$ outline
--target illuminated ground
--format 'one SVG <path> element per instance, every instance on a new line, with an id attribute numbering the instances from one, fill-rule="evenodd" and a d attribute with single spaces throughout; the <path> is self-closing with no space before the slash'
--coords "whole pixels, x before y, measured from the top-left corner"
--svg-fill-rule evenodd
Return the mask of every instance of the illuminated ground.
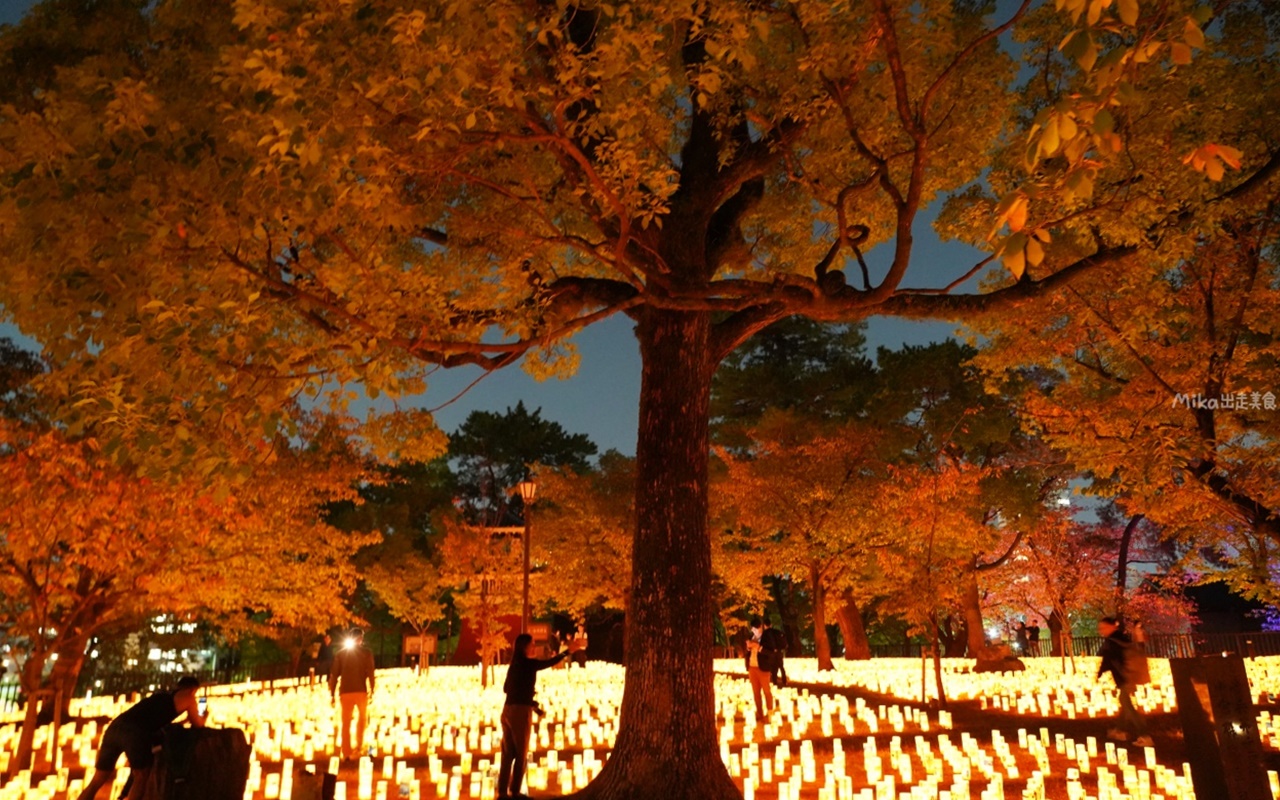
<path id="1" fill-rule="evenodd" d="M 777 691 L 780 708 L 768 725 L 754 726 L 749 685 L 730 673 L 717 677 L 722 748 L 729 770 L 748 798 L 810 798 L 817 800 L 928 798 L 1192 798 L 1167 663 L 1153 660 L 1153 684 L 1140 692 L 1139 703 L 1150 715 L 1155 747 L 1112 746 L 1103 739 L 1116 703 L 1108 686 L 1095 683 L 1096 660 L 1040 658 L 1023 674 L 972 675 L 967 660 L 948 660 L 945 679 L 950 710 L 941 714 L 921 707 L 921 663 L 913 658 L 839 663 L 837 672 L 817 673 L 812 659 L 788 662 L 793 686 Z M 248 798 L 292 797 L 292 769 L 304 767 L 339 773 L 339 798 L 492 798 L 499 739 L 500 688 L 480 689 L 478 668 L 436 668 L 421 676 L 405 670 L 382 671 L 372 705 L 365 757 L 358 766 L 337 763 L 334 716 L 325 687 L 279 683 L 269 690 L 253 686 L 213 687 L 210 694 L 211 724 L 244 728 L 255 751 Z M 586 669 L 554 669 L 540 674 L 539 696 L 548 713 L 536 726 L 528 791 L 534 796 L 559 796 L 585 784 L 602 767 L 614 736 L 624 674 L 618 666 L 594 663 Z M 46 727 L 37 734 L 37 774 L 17 776 L 0 788 L 0 800 L 75 798 L 106 721 L 125 706 L 119 699 L 101 698 L 72 707 L 81 720 L 64 725 L 59 738 L 60 768 L 51 771 Z M 1256 659 L 1248 664 L 1255 697 L 1280 694 L 1280 659 Z M 0 768 L 6 765 L 16 744 L 17 728 L 12 722 L 0 727 Z M 1261 708 L 1259 720 L 1265 743 L 1275 752 L 1278 739 L 1270 709 Z M 719 662 L 724 673 L 741 672 L 741 661 Z"/>

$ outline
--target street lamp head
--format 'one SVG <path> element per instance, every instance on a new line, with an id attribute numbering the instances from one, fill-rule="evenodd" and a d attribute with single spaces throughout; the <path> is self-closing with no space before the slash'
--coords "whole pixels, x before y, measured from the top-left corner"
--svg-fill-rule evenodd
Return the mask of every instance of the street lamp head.
<path id="1" fill-rule="evenodd" d="M 525 480 L 517 484 L 516 488 L 525 504 L 532 503 L 536 496 L 537 487 L 536 483 L 531 480 Z"/>

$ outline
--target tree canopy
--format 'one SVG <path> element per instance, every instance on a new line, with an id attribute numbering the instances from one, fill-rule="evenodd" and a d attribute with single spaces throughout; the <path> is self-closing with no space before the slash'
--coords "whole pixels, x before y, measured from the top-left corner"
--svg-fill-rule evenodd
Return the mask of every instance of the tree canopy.
<path id="1" fill-rule="evenodd" d="M 1213 113 L 1242 87 L 1236 80 L 1272 50 L 1224 35 L 1185 0 L 1024 4 L 993 24 L 986 4 L 947 1 L 550 3 L 460 2 L 238 0 L 224 3 L 85 4 L 64 0 L 56 5 L 102 12 L 125 32 L 99 49 L 59 52 L 59 69 L 25 73 L 22 92 L 0 110 L 0 240 L 5 252 L 4 310 L 45 347 L 48 390 L 68 399 L 70 431 L 99 430 L 105 453 L 140 453 L 153 466 L 200 459 L 212 471 L 295 424 L 310 398 L 346 409 L 355 392 L 396 397 L 420 391 L 434 366 L 523 364 L 539 376 L 570 370 L 575 358 L 564 337 L 612 313 L 636 319 L 642 365 L 630 642 L 627 683 L 616 750 L 588 795 L 722 798 L 736 795 L 715 746 L 707 486 L 710 377 L 716 364 L 752 334 L 789 315 L 854 322 L 872 313 L 956 318 L 996 309 L 1016 320 L 1023 306 L 1090 274 L 1151 269 L 1138 255 L 1177 244 L 1186 225 L 1270 192 L 1277 156 L 1271 138 L 1235 134 L 1258 121 Z M 948 231 L 983 241 L 1008 267 L 1010 279 L 978 295 L 950 292 L 986 265 L 917 264 L 914 228 L 925 205 L 949 195 Z M 427 416 L 393 408 L 351 422 L 373 455 L 429 458 L 444 446 Z M 59 35 L 56 15 L 33 14 L 0 48 Z M 1267 2 L 1228 5 L 1225 16 L 1265 14 Z M 1017 32 L 1025 72 L 1001 35 Z"/>

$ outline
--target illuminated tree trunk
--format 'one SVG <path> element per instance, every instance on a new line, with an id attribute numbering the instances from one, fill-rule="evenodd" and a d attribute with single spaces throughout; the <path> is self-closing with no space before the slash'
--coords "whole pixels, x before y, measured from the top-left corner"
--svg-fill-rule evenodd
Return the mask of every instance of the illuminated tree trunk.
<path id="1" fill-rule="evenodd" d="M 715 800 L 741 797 L 719 755 L 713 677 L 713 618 L 707 482 L 709 405 L 711 366 L 706 362 L 709 315 L 647 308 L 638 329 L 643 363 L 637 450 L 636 525 L 625 663 L 627 672 L 616 745 L 600 776 L 582 792 L 581 797 L 680 800 Z"/>
<path id="2" fill-rule="evenodd" d="M 982 657 L 986 647 L 979 589 L 976 569 L 970 569 L 965 572 L 965 589 L 962 596 L 962 603 L 968 641 L 968 655 L 972 658 Z"/>
<path id="3" fill-rule="evenodd" d="M 42 698 L 38 693 L 42 688 L 42 679 L 46 658 L 45 651 L 38 651 L 29 654 L 24 662 L 20 677 L 20 686 L 26 697 L 25 714 L 14 759 L 9 770 L 10 775 L 32 766 L 31 762 L 35 730 L 38 725 L 38 713 Z"/>
<path id="4" fill-rule="evenodd" d="M 1065 655 L 1064 636 L 1065 625 L 1064 624 L 1064 617 L 1055 608 L 1047 618 L 1047 624 L 1050 632 L 1051 642 L 1051 656 L 1060 657 Z"/>
<path id="5" fill-rule="evenodd" d="M 870 646 L 862 616 L 861 610 L 853 598 L 851 592 L 846 592 L 841 605 L 836 614 L 844 644 L 844 659 L 849 660 L 866 660 L 871 658 Z"/>
<path id="6" fill-rule="evenodd" d="M 54 661 L 46 684 L 48 689 L 53 692 L 61 707 L 61 717 L 64 721 L 70 718 L 70 700 L 74 696 L 77 683 L 87 657 L 85 652 L 88 641 L 88 637 L 77 637 L 64 643 L 57 651 L 58 659 Z M 48 724 L 54 720 L 55 710 L 52 703 L 43 708 L 39 720 L 40 724 Z"/>
<path id="7" fill-rule="evenodd" d="M 810 586 L 812 598 L 815 652 L 819 670 L 833 670 L 834 666 L 832 661 L 830 641 L 826 627 L 826 591 L 822 584 L 821 576 L 817 568 L 810 567 Z"/>

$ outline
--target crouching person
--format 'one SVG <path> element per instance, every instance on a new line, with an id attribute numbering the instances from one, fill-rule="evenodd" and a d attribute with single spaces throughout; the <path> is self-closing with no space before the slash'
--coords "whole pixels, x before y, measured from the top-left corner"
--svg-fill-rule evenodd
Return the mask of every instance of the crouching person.
<path id="1" fill-rule="evenodd" d="M 128 799 L 135 800 L 142 797 L 155 761 L 155 750 L 160 746 L 162 730 L 185 713 L 187 721 L 196 727 L 204 727 L 208 712 L 200 713 L 196 694 L 201 684 L 195 677 L 184 677 L 178 681 L 173 691 L 152 694 L 126 710 L 110 723 L 103 734 L 92 778 L 77 800 L 94 800 L 101 789 L 113 781 L 120 754 L 126 755 L 131 772 Z"/>

